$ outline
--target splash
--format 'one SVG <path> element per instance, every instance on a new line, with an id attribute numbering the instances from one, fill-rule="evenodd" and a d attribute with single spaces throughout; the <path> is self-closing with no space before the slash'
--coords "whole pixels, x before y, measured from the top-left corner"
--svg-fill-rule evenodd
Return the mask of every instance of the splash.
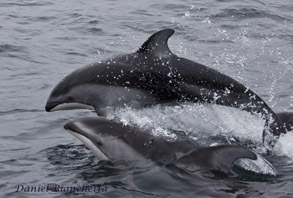
<path id="1" fill-rule="evenodd" d="M 141 109 L 128 107 L 122 108 L 111 109 L 108 119 L 118 119 L 126 125 L 132 125 L 151 130 L 154 136 L 166 136 L 167 138 L 174 139 L 179 135 L 183 135 L 188 136 L 193 139 L 202 141 L 202 144 L 210 146 L 212 144 L 219 143 L 219 141 L 212 142 L 208 139 L 212 137 L 224 137 L 228 142 L 239 141 L 252 141 L 258 144 L 262 142 L 262 132 L 264 124 L 264 120 L 260 116 L 252 114 L 248 112 L 233 108 L 224 106 L 209 104 L 198 104 L 183 103 L 175 105 L 157 105 L 150 107 Z"/>
<path id="2" fill-rule="evenodd" d="M 279 156 L 286 156 L 290 158 L 292 161 L 293 157 L 293 152 L 292 154 L 293 147 L 293 143 L 292 145 L 293 139 L 293 131 L 290 131 L 286 134 L 282 134 L 279 139 L 275 146 L 274 153 Z"/>
<path id="3" fill-rule="evenodd" d="M 262 141 L 262 134 L 265 122 L 260 115 L 251 113 L 234 108 L 212 104 L 188 103 L 182 103 L 174 105 L 157 105 L 146 108 L 136 108 L 128 107 L 111 109 L 107 119 L 115 119 L 119 120 L 125 124 L 151 130 L 154 136 L 164 136 L 167 141 L 172 141 L 183 135 L 188 138 L 193 139 L 200 147 L 209 146 L 213 146 L 221 144 L 238 144 L 243 145 L 254 151 L 258 155 L 257 160 L 241 159 L 235 165 L 246 171 L 263 175 L 277 176 L 277 173 L 273 165 L 261 156 L 265 151 Z M 289 133 L 281 136 L 274 150 L 274 154 L 280 156 L 287 156 L 293 159 L 293 155 L 291 151 L 293 150 L 293 133 Z"/>

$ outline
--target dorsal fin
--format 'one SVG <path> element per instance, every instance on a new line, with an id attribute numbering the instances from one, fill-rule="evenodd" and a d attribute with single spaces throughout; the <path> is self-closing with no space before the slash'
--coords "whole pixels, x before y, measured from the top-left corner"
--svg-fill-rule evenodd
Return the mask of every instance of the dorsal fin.
<path id="1" fill-rule="evenodd" d="M 141 52 L 152 53 L 162 56 L 163 55 L 171 55 L 172 53 L 169 48 L 167 43 L 169 38 L 173 35 L 175 31 L 172 29 L 165 29 L 163 30 L 162 30 L 153 34 L 153 35 L 149 37 L 147 41 L 144 42 L 144 43 L 137 52 Z"/>
<path id="2" fill-rule="evenodd" d="M 200 167 L 210 170 L 216 170 L 228 173 L 231 171 L 232 163 L 241 158 L 246 158 L 256 160 L 257 158 L 256 154 L 244 147 L 239 145 L 220 145 L 218 146 L 208 147 L 197 149 L 187 155 L 180 158 L 176 163 L 176 165 L 182 167 L 191 171 L 193 171 L 194 165 L 195 164 Z"/>

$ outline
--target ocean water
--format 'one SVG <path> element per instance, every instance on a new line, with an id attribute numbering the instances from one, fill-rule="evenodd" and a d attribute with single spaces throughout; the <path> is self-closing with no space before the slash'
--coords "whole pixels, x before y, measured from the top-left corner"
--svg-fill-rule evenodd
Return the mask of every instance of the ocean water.
<path id="1" fill-rule="evenodd" d="M 261 121 L 245 113 L 227 108 L 191 104 L 183 107 L 166 108 L 158 107 L 135 111 L 128 109 L 116 109 L 111 116 L 117 117 L 126 123 L 137 123 L 143 126 L 151 126 L 156 133 L 172 137 L 172 130 L 182 131 L 195 140 L 211 145 L 224 139 L 248 144 L 250 148 L 261 154 L 276 167 L 279 177 L 272 179 L 250 179 L 223 177 L 208 172 L 200 173 L 187 184 L 174 179 L 165 171 L 157 167 L 145 169 L 134 168 L 130 169 L 110 163 L 99 162 L 87 148 L 62 128 L 65 123 L 78 117 L 95 116 L 94 112 L 86 110 L 60 111 L 49 113 L 45 112 L 45 103 L 53 87 L 68 74 L 78 68 L 110 57 L 114 55 L 134 52 L 152 33 L 165 28 L 173 28 L 176 32 L 169 41 L 170 48 L 175 54 L 204 64 L 230 76 L 249 87 L 267 102 L 275 112 L 293 112 L 293 2 L 289 0 L 278 1 L 268 0 L 203 0 L 195 1 L 187 0 L 139 1 L 122 0 L 78 1 L 1 0 L 0 5 L 0 84 L 0 193 L 2 197 L 159 197 L 293 197 L 293 171 L 293 135 L 289 133 L 281 137 L 272 155 L 264 155 L 261 150 Z M 96 192 L 57 192 L 40 190 L 55 185 L 66 187 L 80 187 L 98 185 Z M 23 192 L 35 186 L 36 192 Z"/>

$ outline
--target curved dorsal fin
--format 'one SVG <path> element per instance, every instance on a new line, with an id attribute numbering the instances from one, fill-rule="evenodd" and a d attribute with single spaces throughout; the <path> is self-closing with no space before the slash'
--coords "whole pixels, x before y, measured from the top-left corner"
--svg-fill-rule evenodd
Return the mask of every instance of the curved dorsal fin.
<path id="1" fill-rule="evenodd" d="M 239 145 L 217 145 L 219 146 L 203 147 L 205 148 L 196 149 L 190 153 L 182 157 L 177 160 L 176 165 L 182 168 L 187 169 L 194 172 L 194 164 L 201 168 L 209 170 L 216 170 L 227 173 L 231 172 L 231 168 L 233 163 L 238 159 L 242 158 L 246 158 L 256 160 L 257 158 L 256 154 L 244 147 Z"/>
<path id="2" fill-rule="evenodd" d="M 155 33 L 147 39 L 137 52 L 141 52 L 152 53 L 160 55 L 171 55 L 172 53 L 169 48 L 167 43 L 169 38 L 173 35 L 175 31 L 172 29 L 165 29 Z"/>

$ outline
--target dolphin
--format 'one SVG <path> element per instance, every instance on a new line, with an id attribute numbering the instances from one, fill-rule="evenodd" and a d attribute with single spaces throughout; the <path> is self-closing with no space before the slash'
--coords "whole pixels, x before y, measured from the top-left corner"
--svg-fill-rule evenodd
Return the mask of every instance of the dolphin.
<path id="1" fill-rule="evenodd" d="M 271 150 L 281 133 L 286 133 L 286 130 L 279 118 L 267 104 L 257 95 L 247 87 L 226 75 L 206 66 L 184 58 L 179 57 L 171 52 L 167 43 L 169 38 L 174 34 L 174 30 L 170 29 L 165 29 L 151 35 L 136 52 L 110 58 L 110 59 L 86 66 L 75 71 L 64 78 L 52 91 L 48 99 L 46 106 L 46 112 L 65 109 L 85 108 L 94 109 L 98 115 L 106 115 L 108 107 L 124 107 L 125 105 L 137 107 L 143 107 L 156 104 L 186 102 L 202 102 L 228 106 L 242 109 L 254 113 L 260 114 L 266 122 L 263 132 L 263 139 L 266 149 Z"/>
<path id="2" fill-rule="evenodd" d="M 91 149 L 96 156 L 101 160 L 120 161 L 134 161 L 141 166 L 154 164 L 171 169 L 190 171 L 203 170 L 218 171 L 229 174 L 229 173 L 233 173 L 232 168 L 233 163 L 239 159 L 244 158 L 255 160 L 262 160 L 261 157 L 245 147 L 238 145 L 222 145 L 199 148 L 190 139 L 184 138 L 178 138 L 175 140 L 169 141 L 160 136 L 154 136 L 150 131 L 141 129 L 134 126 L 125 125 L 121 123 L 109 120 L 103 117 L 83 117 L 67 123 L 63 127 L 84 143 L 87 147 Z M 270 163 L 266 161 L 264 163 L 271 167 L 271 173 L 276 174 L 274 169 Z"/>

